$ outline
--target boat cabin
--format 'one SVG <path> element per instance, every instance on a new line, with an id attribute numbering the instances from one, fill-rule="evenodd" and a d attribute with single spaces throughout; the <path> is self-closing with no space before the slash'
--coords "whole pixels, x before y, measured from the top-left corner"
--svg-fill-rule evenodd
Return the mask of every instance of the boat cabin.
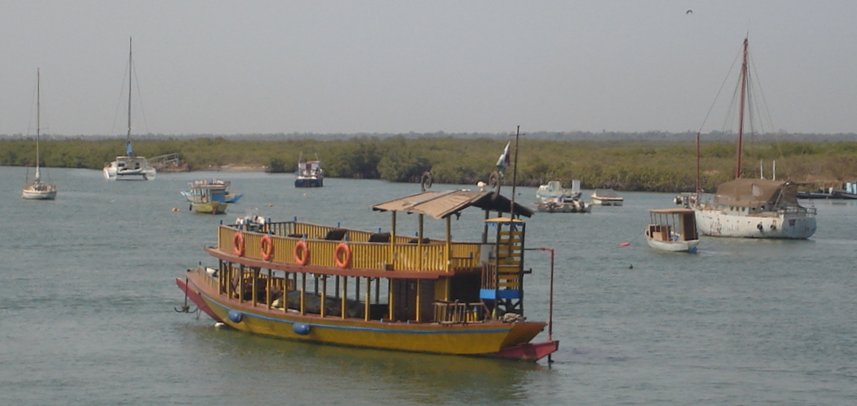
<path id="1" fill-rule="evenodd" d="M 531 216 L 533 211 L 516 203 L 513 216 L 508 215 L 512 204 L 507 198 L 488 192 L 455 191 L 445 192 L 429 191 L 374 205 L 373 210 L 391 213 L 390 232 L 373 232 L 292 221 L 220 225 L 217 245 L 206 250 L 219 259 L 219 292 L 257 306 L 328 317 L 436 323 L 467 323 L 478 322 L 512 313 L 523 317 L 523 292 L 525 224 L 518 216 Z M 482 208 L 485 213 L 480 241 L 456 241 L 451 234 L 451 220 L 468 207 Z M 442 238 L 430 238 L 424 234 L 425 216 L 446 222 L 446 235 Z M 416 236 L 399 234 L 398 229 L 401 214 L 416 214 L 418 232 Z"/>

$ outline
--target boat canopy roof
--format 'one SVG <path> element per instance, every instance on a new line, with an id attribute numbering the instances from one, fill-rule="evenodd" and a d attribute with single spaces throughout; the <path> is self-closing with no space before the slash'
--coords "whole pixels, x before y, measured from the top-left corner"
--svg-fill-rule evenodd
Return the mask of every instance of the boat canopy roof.
<path id="1" fill-rule="evenodd" d="M 759 204 L 780 202 L 797 204 L 797 186 L 789 182 L 763 179 L 736 179 L 719 185 L 716 192 L 716 197 L 719 203 L 740 206 L 754 206 Z"/>
<path id="2" fill-rule="evenodd" d="M 488 211 L 495 211 L 508 213 L 511 206 L 511 201 L 502 195 L 493 196 L 493 192 L 485 192 L 462 190 L 454 190 L 452 191 L 427 191 L 377 204 L 371 208 L 377 211 L 389 211 L 422 214 L 428 215 L 438 219 L 443 219 L 472 206 Z M 534 211 L 515 202 L 515 213 L 528 217 L 533 215 Z"/>
<path id="3" fill-rule="evenodd" d="M 650 209 L 649 212 L 653 214 L 678 214 L 695 213 L 694 209 L 684 208 L 666 208 L 662 209 Z"/>

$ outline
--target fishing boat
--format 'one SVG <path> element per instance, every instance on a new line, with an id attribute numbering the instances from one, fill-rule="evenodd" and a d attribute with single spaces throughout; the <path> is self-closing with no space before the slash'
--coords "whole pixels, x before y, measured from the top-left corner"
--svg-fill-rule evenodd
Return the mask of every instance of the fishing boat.
<path id="1" fill-rule="evenodd" d="M 580 180 L 573 180 L 571 189 L 563 188 L 560 181 L 552 180 L 538 188 L 536 195 L 536 207 L 539 212 L 556 213 L 587 213 L 591 211 L 591 205 L 580 199 Z"/>
<path id="2" fill-rule="evenodd" d="M 301 157 L 299 161 L 296 173 L 295 187 L 305 188 L 308 187 L 323 187 L 324 172 L 321 167 L 321 163 L 316 157 L 316 160 L 305 160 Z"/>
<path id="3" fill-rule="evenodd" d="M 116 156 L 115 160 L 105 165 L 103 172 L 104 177 L 109 180 L 154 180 L 156 176 L 156 169 L 150 165 L 147 159 L 134 153 L 131 141 L 131 133 L 132 129 L 131 122 L 131 86 L 133 70 L 131 42 L 129 38 L 129 56 L 128 107 L 127 122 L 128 124 L 125 147 L 125 155 Z"/>
<path id="4" fill-rule="evenodd" d="M 563 196 L 559 197 L 539 199 L 536 203 L 536 207 L 539 212 L 556 213 L 587 213 L 591 212 L 591 205 L 580 199 L 570 197 Z"/>
<path id="5" fill-rule="evenodd" d="M 228 206 L 228 204 L 222 200 L 222 195 L 219 199 L 214 197 L 220 193 L 209 188 L 205 187 L 195 187 L 190 189 L 188 194 L 190 198 L 190 210 L 203 214 L 225 214 Z"/>
<path id="6" fill-rule="evenodd" d="M 666 251 L 696 253 L 699 242 L 694 210 L 685 208 L 671 208 L 667 209 L 649 209 L 650 221 L 645 231 L 645 235 L 648 245 L 653 248 Z"/>
<path id="7" fill-rule="evenodd" d="M 426 191 L 376 204 L 371 209 L 391 214 L 389 232 L 368 231 L 294 221 L 244 220 L 217 226 L 217 243 L 204 249 L 218 265 L 188 269 L 176 282 L 185 298 L 184 311 L 189 311 L 188 299 L 218 323 L 241 331 L 313 343 L 427 353 L 481 356 L 534 361 L 556 352 L 559 342 L 551 337 L 550 310 L 548 321 L 534 321 L 524 315 L 524 276 L 533 272 L 524 266 L 526 224 L 521 216 L 530 217 L 534 212 L 493 191 Z M 484 216 L 472 235 L 480 236 L 469 242 L 452 238 L 452 221 L 469 208 L 482 209 Z M 426 217 L 445 223 L 445 235 L 435 240 L 424 233 Z M 399 231 L 401 219 L 416 219 L 416 233 Z M 552 304 L 552 264 L 548 296 L 539 300 Z M 548 337 L 535 341 L 546 328 Z"/>
<path id="8" fill-rule="evenodd" d="M 591 196 L 591 204 L 595 205 L 608 206 L 619 206 L 623 205 L 624 198 L 620 196 L 612 189 L 596 189 Z"/>
<path id="9" fill-rule="evenodd" d="M 735 178 L 719 185 L 713 197 L 706 200 L 698 197 L 691 206 L 695 210 L 697 224 L 701 233 L 707 236 L 776 239 L 807 239 L 816 232 L 816 209 L 801 206 L 797 199 L 797 186 L 794 182 L 771 179 L 742 179 L 743 134 L 745 123 L 745 110 L 749 110 L 750 73 L 748 66 L 749 54 L 747 37 L 743 42 L 743 56 L 740 71 L 738 93 L 739 103 L 737 131 Z M 697 137 L 697 179 L 699 178 L 699 131 Z M 697 195 L 699 193 L 699 180 L 697 180 Z"/>
<path id="10" fill-rule="evenodd" d="M 240 193 L 237 194 L 233 193 L 228 190 L 231 184 L 231 182 L 227 180 L 215 179 L 198 179 L 189 183 L 189 190 L 180 192 L 189 202 L 193 202 L 194 198 L 193 188 L 202 188 L 209 189 L 210 193 L 209 194 L 212 200 L 230 204 L 233 203 L 237 203 L 241 198 L 244 195 Z"/>
<path id="11" fill-rule="evenodd" d="M 36 157 L 34 178 L 32 182 L 28 182 L 22 190 L 22 198 L 30 200 L 54 200 L 57 193 L 57 189 L 56 185 L 42 182 L 41 178 L 40 163 L 40 149 L 39 145 L 40 137 L 40 74 L 37 68 L 37 82 L 36 103 L 37 107 L 36 134 Z"/>

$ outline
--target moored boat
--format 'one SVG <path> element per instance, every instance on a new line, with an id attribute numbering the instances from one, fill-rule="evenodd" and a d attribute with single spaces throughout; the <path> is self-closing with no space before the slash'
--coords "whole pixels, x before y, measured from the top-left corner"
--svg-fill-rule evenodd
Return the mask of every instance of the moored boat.
<path id="1" fill-rule="evenodd" d="M 154 180 L 157 172 L 155 168 L 150 165 L 146 157 L 137 155 L 134 153 L 131 141 L 131 84 L 133 75 L 132 62 L 131 43 L 129 38 L 129 51 L 128 114 L 127 131 L 125 147 L 125 155 L 120 155 L 116 157 L 114 161 L 107 163 L 103 169 L 103 174 L 106 179 L 111 180 Z"/>
<path id="2" fill-rule="evenodd" d="M 560 181 L 552 180 L 538 188 L 536 195 L 537 199 L 536 203 L 536 207 L 539 212 L 560 213 L 587 213 L 591 211 L 591 205 L 580 199 L 580 180 L 573 180 L 571 189 L 563 188 Z"/>
<path id="3" fill-rule="evenodd" d="M 807 239 L 816 232 L 816 209 L 801 206 L 797 199 L 797 186 L 794 182 L 766 179 L 742 179 L 743 136 L 745 121 L 745 109 L 749 108 L 749 61 L 748 38 L 743 40 L 743 61 L 741 66 L 737 95 L 739 99 L 736 152 L 735 179 L 719 185 L 714 196 L 705 201 L 697 197 L 690 206 L 696 213 L 696 220 L 701 233 L 708 236 L 750 238 L 781 239 Z M 699 158 L 697 153 L 697 177 L 699 177 Z M 697 151 L 700 137 L 697 133 Z"/>
<path id="4" fill-rule="evenodd" d="M 623 205 L 624 198 L 620 196 L 612 189 L 596 189 L 591 196 L 591 204 L 595 205 L 608 206 L 619 206 Z"/>
<path id="5" fill-rule="evenodd" d="M 559 196 L 561 197 L 545 198 L 536 201 L 536 207 L 539 212 L 558 213 L 587 213 L 591 212 L 591 205 L 580 199 L 566 196 Z"/>
<path id="6" fill-rule="evenodd" d="M 229 191 L 229 189 L 231 182 L 227 180 L 215 179 L 198 179 L 189 183 L 190 190 L 180 192 L 189 202 L 193 202 L 193 189 L 200 189 L 202 188 L 209 189 L 210 198 L 215 201 L 226 203 L 237 203 L 243 195 L 240 193 L 236 194 Z"/>
<path id="7" fill-rule="evenodd" d="M 35 172 L 33 182 L 28 182 L 22 190 L 22 198 L 29 200 L 54 200 L 57 193 L 57 188 L 55 184 L 46 183 L 41 181 L 40 160 L 40 149 L 39 145 L 40 135 L 40 74 L 37 68 L 37 91 L 36 102 L 37 106 L 36 135 L 36 151 Z"/>
<path id="8" fill-rule="evenodd" d="M 696 253 L 699 242 L 699 238 L 695 220 L 695 213 L 692 209 L 682 208 L 672 208 L 668 209 L 649 209 L 650 221 L 645 231 L 645 235 L 648 245 L 653 248 L 666 251 Z"/>
<path id="9" fill-rule="evenodd" d="M 321 161 L 317 159 L 315 160 L 305 160 L 301 157 L 298 164 L 296 174 L 295 187 L 323 187 L 324 172 L 321 166 Z"/>
<path id="10" fill-rule="evenodd" d="M 557 351 L 559 342 L 551 338 L 549 322 L 528 320 L 524 315 L 524 274 L 524 263 L 526 223 L 520 217 L 533 215 L 531 210 L 493 192 L 452 191 L 440 192 L 427 191 L 374 205 L 372 210 L 391 213 L 390 232 L 372 232 L 298 222 L 242 221 L 217 227 L 217 244 L 204 250 L 218 262 L 215 269 L 193 268 L 175 281 L 186 297 L 216 321 L 242 331 L 302 341 L 359 347 L 444 354 L 486 356 L 535 361 Z M 485 217 L 477 241 L 453 240 L 451 222 L 470 206 L 484 210 Z M 446 222 L 445 238 L 433 239 L 423 234 L 425 216 Z M 403 214 L 416 214 L 418 234 L 400 235 L 396 224 Z M 547 326 L 548 339 L 533 342 Z"/>
<path id="11" fill-rule="evenodd" d="M 196 187 L 191 189 L 188 193 L 190 200 L 190 209 L 196 213 L 207 214 L 225 214 L 229 204 L 221 200 L 216 200 L 214 197 L 217 193 L 208 188 L 202 187 Z"/>

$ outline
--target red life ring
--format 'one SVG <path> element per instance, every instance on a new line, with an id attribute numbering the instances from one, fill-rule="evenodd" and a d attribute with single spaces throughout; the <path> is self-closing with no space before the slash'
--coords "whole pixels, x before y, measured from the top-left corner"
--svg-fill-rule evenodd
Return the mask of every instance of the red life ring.
<path id="1" fill-rule="evenodd" d="M 245 252 L 245 244 L 244 237 L 243 233 L 239 231 L 234 235 L 233 240 L 233 253 L 238 256 L 243 256 Z"/>
<path id="2" fill-rule="evenodd" d="M 351 267 L 352 257 L 352 252 L 350 247 L 344 242 L 337 244 L 335 249 L 334 258 L 335 265 L 340 268 L 345 269 Z"/>
<path id="3" fill-rule="evenodd" d="M 265 261 L 269 261 L 273 258 L 274 254 L 274 247 L 273 242 L 270 236 L 266 234 L 262 237 L 260 242 L 261 254 Z"/>
<path id="4" fill-rule="evenodd" d="M 310 257 L 310 252 L 306 243 L 304 240 L 300 240 L 295 244 L 294 255 L 294 259 L 297 264 L 303 266 L 308 265 Z"/>

